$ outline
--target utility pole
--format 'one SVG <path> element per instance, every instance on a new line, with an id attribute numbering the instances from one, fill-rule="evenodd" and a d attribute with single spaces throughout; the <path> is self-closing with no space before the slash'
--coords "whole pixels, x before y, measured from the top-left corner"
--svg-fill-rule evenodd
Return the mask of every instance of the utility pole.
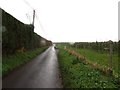
<path id="1" fill-rule="evenodd" d="M 34 27 L 35 17 L 35 10 L 33 10 L 33 20 L 32 24 Z"/>

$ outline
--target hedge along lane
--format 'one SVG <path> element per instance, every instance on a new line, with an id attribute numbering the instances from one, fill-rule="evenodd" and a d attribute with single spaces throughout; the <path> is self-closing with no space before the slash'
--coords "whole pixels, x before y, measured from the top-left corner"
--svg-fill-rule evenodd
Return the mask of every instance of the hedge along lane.
<path id="1" fill-rule="evenodd" d="M 34 88 L 32 89 L 37 88 L 61 88 L 62 86 L 61 87 L 61 82 L 59 76 L 59 72 L 57 56 L 56 52 L 57 53 L 53 46 L 50 47 L 44 52 L 36 57 L 31 61 L 22 67 L 15 71 L 9 74 L 9 76 L 8 76 L 3 79 L 3 84 L 2 82 L 3 88 L 3 89 L 10 88 Z"/>
<path id="2" fill-rule="evenodd" d="M 17 53 L 13 55 L 8 55 L 10 56 L 4 57 L 2 59 L 2 76 L 4 77 L 8 74 L 15 69 L 28 62 L 33 58 L 37 56 L 39 54 L 46 50 L 48 47 L 42 47 L 44 48 L 39 48 L 25 52 L 21 53 Z"/>
<path id="3" fill-rule="evenodd" d="M 59 52 L 59 54 L 58 55 L 60 68 L 63 81 L 63 86 L 66 88 L 117 88 L 117 86 L 116 81 L 115 81 L 110 78 L 106 76 L 105 76 L 97 70 L 93 69 L 91 66 L 87 65 L 86 65 L 79 60 L 75 59 L 77 58 L 67 53 L 69 52 L 65 51 L 63 50 L 65 49 L 60 49 Z"/>
<path id="4" fill-rule="evenodd" d="M 24 48 L 25 51 L 32 50 L 36 48 L 40 48 L 44 46 L 48 46 L 52 45 L 52 42 L 42 37 L 36 33 L 34 31 L 34 26 L 31 24 L 25 24 L 18 20 L 8 13 L 3 10 L 2 11 L 2 28 L 1 26 L 2 30 L 2 55 L 5 56 L 3 55 L 15 54 L 15 52 Z M 44 40 L 46 43 L 47 44 L 42 44 L 44 43 L 40 42 Z"/>

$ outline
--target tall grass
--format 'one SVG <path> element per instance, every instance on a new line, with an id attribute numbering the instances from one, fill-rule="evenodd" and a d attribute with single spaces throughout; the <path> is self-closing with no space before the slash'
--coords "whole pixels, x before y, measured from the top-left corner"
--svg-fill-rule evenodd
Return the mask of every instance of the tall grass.
<path id="1" fill-rule="evenodd" d="M 102 66 L 106 66 L 109 67 L 109 53 L 103 52 L 105 53 L 100 53 L 90 49 L 77 49 L 76 51 L 87 58 L 89 60 L 93 62 L 97 63 Z M 118 74 L 118 54 L 116 53 L 115 52 L 112 56 L 112 61 L 113 69 L 114 73 Z"/>
<path id="2" fill-rule="evenodd" d="M 39 48 L 29 51 L 22 53 L 17 53 L 13 55 L 8 55 L 10 56 L 4 57 L 2 59 L 2 75 L 4 76 L 9 73 L 9 72 L 22 65 L 26 63 L 36 56 L 41 53 L 46 49 L 49 47 L 42 47 L 44 48 Z"/>
<path id="3" fill-rule="evenodd" d="M 61 47 L 59 50 L 58 56 L 59 60 L 59 64 L 60 68 L 63 81 L 63 84 L 64 88 L 116 88 L 117 86 L 114 80 L 108 77 L 103 75 L 103 74 L 98 71 L 94 69 L 88 65 L 83 64 L 82 62 L 75 57 L 69 54 L 68 53 L 68 52 L 64 50 Z"/>

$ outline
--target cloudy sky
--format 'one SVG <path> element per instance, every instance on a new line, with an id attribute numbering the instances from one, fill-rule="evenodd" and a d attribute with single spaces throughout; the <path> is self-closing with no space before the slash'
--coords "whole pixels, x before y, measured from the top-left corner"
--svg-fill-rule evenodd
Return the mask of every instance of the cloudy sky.
<path id="1" fill-rule="evenodd" d="M 77 42 L 84 41 L 106 41 L 110 40 L 117 41 L 118 39 L 118 1 L 120 0 L 0 0 L 0 7 L 24 23 L 28 24 L 32 23 L 32 19 L 33 11 L 34 9 L 36 11 L 35 26 L 35 32 L 47 39 L 50 40 L 51 40 L 54 42 L 74 42 L 79 41 Z"/>

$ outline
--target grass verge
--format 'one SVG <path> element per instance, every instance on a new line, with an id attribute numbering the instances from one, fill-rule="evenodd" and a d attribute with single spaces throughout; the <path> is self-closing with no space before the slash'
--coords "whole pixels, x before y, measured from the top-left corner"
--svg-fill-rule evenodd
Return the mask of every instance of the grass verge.
<path id="1" fill-rule="evenodd" d="M 16 54 L 5 57 L 2 58 L 2 77 L 3 77 L 8 74 L 8 73 L 12 71 L 16 68 L 26 63 L 31 60 L 31 59 L 35 57 L 39 54 L 41 53 L 49 47 L 42 47 L 44 48 L 39 48 L 29 51 L 22 53 L 16 53 Z"/>
<path id="2" fill-rule="evenodd" d="M 100 53 L 90 49 L 77 49 L 76 51 L 87 58 L 89 60 L 95 63 L 97 63 L 102 66 L 106 66 L 109 67 L 109 54 L 104 52 L 105 53 Z M 112 65 L 113 69 L 113 73 L 118 76 L 118 54 L 116 53 L 115 52 L 112 56 L 112 63 L 113 67 Z M 73 49 L 75 49 L 74 47 Z"/>
<path id="3" fill-rule="evenodd" d="M 63 81 L 63 84 L 64 88 L 117 88 L 116 80 L 114 80 L 111 78 L 103 75 L 103 74 L 89 66 L 90 65 L 86 65 L 81 62 L 79 61 L 81 60 L 77 60 L 77 58 L 71 55 L 70 55 L 65 51 L 61 48 L 59 50 L 58 56 L 59 60 L 59 64 L 60 68 Z"/>

